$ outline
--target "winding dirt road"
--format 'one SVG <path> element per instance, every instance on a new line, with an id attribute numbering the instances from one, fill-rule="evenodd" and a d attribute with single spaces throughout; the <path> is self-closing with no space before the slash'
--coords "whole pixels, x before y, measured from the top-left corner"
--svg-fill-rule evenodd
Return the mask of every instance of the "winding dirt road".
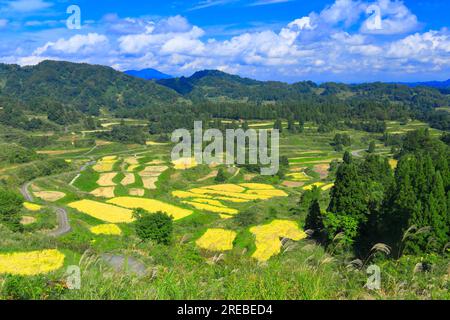
<path id="1" fill-rule="evenodd" d="M 55 212 L 57 217 L 58 227 L 48 233 L 49 236 L 54 237 L 58 237 L 66 234 L 70 232 L 71 228 L 67 212 L 65 208 L 52 206 L 52 208 Z M 20 191 L 24 197 L 28 202 L 33 202 L 34 198 L 32 194 L 29 190 L 29 188 L 32 182 L 27 182 L 21 186 Z M 86 170 L 88 166 L 92 165 L 96 161 L 92 161 L 87 163 L 80 167 L 78 171 L 78 176 L 82 171 Z"/>
<path id="2" fill-rule="evenodd" d="M 58 207 L 51 207 L 55 212 L 57 216 L 58 226 L 57 228 L 48 233 L 48 235 L 53 237 L 57 237 L 61 236 L 70 232 L 71 230 L 67 212 L 64 208 Z M 27 182 L 19 189 L 26 200 L 26 201 L 33 202 L 34 198 L 29 189 L 31 182 Z"/>
<path id="3" fill-rule="evenodd" d="M 362 149 L 360 150 L 356 150 L 351 152 L 352 156 L 361 158 L 362 157 L 364 156 L 360 154 L 365 151 L 366 151 L 366 149 Z"/>

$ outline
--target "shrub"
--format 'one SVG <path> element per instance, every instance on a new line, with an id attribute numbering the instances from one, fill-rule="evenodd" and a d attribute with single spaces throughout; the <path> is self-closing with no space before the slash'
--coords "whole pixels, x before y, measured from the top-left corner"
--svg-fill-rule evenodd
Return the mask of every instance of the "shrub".
<path id="1" fill-rule="evenodd" d="M 20 195 L 13 191 L 8 189 L 0 188 L 0 221 L 6 225 L 13 231 L 21 231 L 22 227 L 20 223 L 20 218 L 18 213 L 20 212 L 23 203 L 23 199 Z"/>
<path id="2" fill-rule="evenodd" d="M 220 168 L 218 171 L 218 173 L 215 179 L 216 182 L 221 183 L 225 182 L 227 179 L 227 177 L 223 168 Z"/>
<path id="3" fill-rule="evenodd" d="M 256 213 L 254 209 L 249 209 L 239 213 L 235 216 L 235 220 L 238 225 L 243 227 L 247 227 L 255 223 L 256 221 Z"/>
<path id="4" fill-rule="evenodd" d="M 162 212 L 159 212 L 152 214 L 142 209 L 134 209 L 134 215 L 136 219 L 134 223 L 135 231 L 137 235 L 142 241 L 146 241 L 151 240 L 156 242 L 160 244 L 168 244 L 170 243 L 173 230 L 173 222 L 171 218 L 166 214 Z"/>

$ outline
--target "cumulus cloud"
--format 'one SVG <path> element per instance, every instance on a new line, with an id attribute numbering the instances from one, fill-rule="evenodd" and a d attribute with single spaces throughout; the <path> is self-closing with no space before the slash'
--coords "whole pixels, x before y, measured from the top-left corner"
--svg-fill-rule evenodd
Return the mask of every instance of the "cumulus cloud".
<path id="1" fill-rule="evenodd" d="M 104 45 L 108 43 L 108 39 L 106 36 L 95 33 L 90 33 L 86 35 L 75 35 L 68 39 L 61 38 L 55 42 L 50 42 L 46 43 L 43 47 L 40 47 L 35 50 L 34 55 L 42 55 L 46 53 L 53 52 L 59 53 L 72 54 L 76 53 L 83 54 L 104 49 Z"/>
<path id="2" fill-rule="evenodd" d="M 419 32 L 420 24 L 417 17 L 401 1 L 385 0 L 370 1 L 360 0 L 337 0 L 322 10 L 294 20 L 277 30 L 269 29 L 242 33 L 228 38 L 219 40 L 212 38 L 201 28 L 190 23 L 185 17 L 175 16 L 162 19 L 140 18 L 121 18 L 115 14 L 105 15 L 102 20 L 102 32 L 94 29 L 89 34 L 61 37 L 41 45 L 30 54 L 22 54 L 15 60 L 19 63 L 34 63 L 47 58 L 91 62 L 109 65 L 121 70 L 153 67 L 174 75 L 187 75 L 201 69 L 216 69 L 262 79 L 297 80 L 301 79 L 374 80 L 394 74 L 419 73 L 425 70 L 450 70 L 450 35 L 447 29 Z M 373 22 L 374 15 L 380 19 Z"/>
<path id="3" fill-rule="evenodd" d="M 143 33 L 121 36 L 118 40 L 121 52 L 131 54 L 136 54 L 143 53 L 149 50 L 157 50 L 164 54 L 171 53 L 181 53 L 200 54 L 204 48 L 204 44 L 199 40 L 205 33 L 200 27 L 190 25 L 188 21 L 183 17 L 179 16 L 166 18 L 156 23 L 148 24 L 146 29 Z"/>

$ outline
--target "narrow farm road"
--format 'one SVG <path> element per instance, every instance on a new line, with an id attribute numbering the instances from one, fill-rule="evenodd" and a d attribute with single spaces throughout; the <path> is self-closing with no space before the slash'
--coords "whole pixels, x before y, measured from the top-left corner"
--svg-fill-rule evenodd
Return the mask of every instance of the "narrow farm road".
<path id="1" fill-rule="evenodd" d="M 65 208 L 59 207 L 53 207 L 57 217 L 58 227 L 47 234 L 52 237 L 58 237 L 66 234 L 70 232 L 71 228 L 67 212 Z M 33 202 L 34 198 L 32 194 L 29 190 L 29 188 L 32 182 L 27 182 L 21 186 L 20 191 L 26 200 L 26 201 Z M 91 165 L 95 163 L 95 161 L 92 161 L 85 164 L 79 168 L 77 178 L 81 172 L 85 170 Z"/>
<path id="2" fill-rule="evenodd" d="M 366 151 L 366 149 L 362 149 L 360 150 L 356 150 L 351 152 L 352 156 L 360 158 L 364 156 L 361 155 L 361 151 L 362 152 Z"/>
<path id="3" fill-rule="evenodd" d="M 48 233 L 49 236 L 54 237 L 58 237 L 68 233 L 72 230 L 71 229 L 68 217 L 67 211 L 63 208 L 57 207 L 52 207 L 55 212 L 57 216 L 58 226 L 57 228 Z M 32 182 L 27 182 L 19 189 L 26 200 L 27 201 L 31 202 L 35 199 L 29 190 L 30 183 Z"/>
<path id="4" fill-rule="evenodd" d="M 29 191 L 29 187 L 31 183 L 32 182 L 28 182 L 21 186 L 20 191 L 23 196 L 24 197 L 26 201 L 31 202 L 35 201 L 34 200 L 33 196 Z"/>

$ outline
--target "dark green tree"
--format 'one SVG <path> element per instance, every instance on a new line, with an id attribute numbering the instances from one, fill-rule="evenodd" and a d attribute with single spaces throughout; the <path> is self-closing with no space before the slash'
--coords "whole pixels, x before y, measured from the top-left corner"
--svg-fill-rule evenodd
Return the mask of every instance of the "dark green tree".
<path id="1" fill-rule="evenodd" d="M 219 168 L 218 172 L 215 178 L 215 181 L 219 183 L 222 183 L 226 181 L 227 180 L 227 176 L 225 172 L 224 168 Z"/>
<path id="2" fill-rule="evenodd" d="M 274 124 L 274 129 L 278 130 L 276 129 L 278 129 L 281 134 L 283 132 L 283 128 L 282 121 L 279 119 L 277 119 Z"/>
<path id="3" fill-rule="evenodd" d="M 19 213 L 22 207 L 23 203 L 23 198 L 18 194 L 12 190 L 0 187 L 0 222 L 4 223 L 8 227 L 13 231 L 22 231 L 23 229 L 20 223 L 20 217 Z"/>
<path id="4" fill-rule="evenodd" d="M 371 141 L 368 148 L 368 153 L 371 154 L 375 153 L 376 149 L 376 145 L 375 141 Z"/>
<path id="5" fill-rule="evenodd" d="M 346 164 L 350 164 L 354 161 L 353 160 L 352 156 L 350 152 L 346 151 L 344 154 L 343 159 L 344 163 Z"/>
<path id="6" fill-rule="evenodd" d="M 173 230 L 173 219 L 166 214 L 162 212 L 152 213 L 152 214 L 142 209 L 137 209 L 133 212 L 135 219 L 134 226 L 136 234 L 142 241 L 146 241 L 150 240 L 154 241 L 159 244 L 170 244 Z"/>
<path id="7" fill-rule="evenodd" d="M 305 220 L 305 229 L 309 229 L 314 230 L 315 235 L 318 236 L 321 234 L 324 228 L 324 224 L 323 222 L 324 216 L 321 211 L 320 204 L 320 190 L 315 186 L 312 191 L 312 194 L 316 196 L 312 200 L 308 209 L 308 213 Z"/>

